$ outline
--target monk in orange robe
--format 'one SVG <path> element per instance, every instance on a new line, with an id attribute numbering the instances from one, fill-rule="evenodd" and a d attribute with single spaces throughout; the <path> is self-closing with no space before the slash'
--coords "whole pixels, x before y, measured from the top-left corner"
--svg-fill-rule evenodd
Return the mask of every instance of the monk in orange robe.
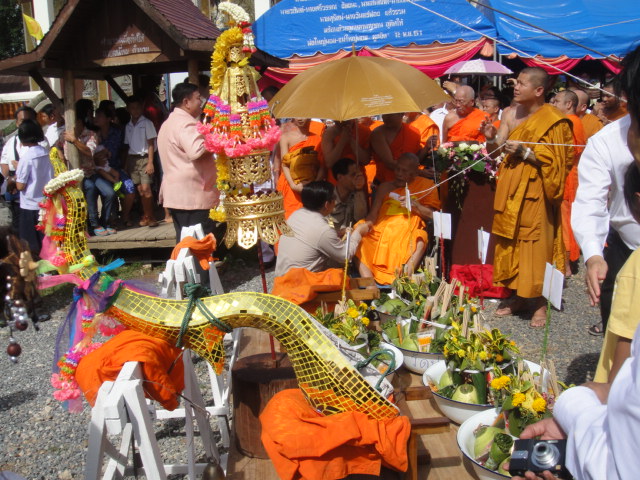
<path id="1" fill-rule="evenodd" d="M 570 89 L 578 96 L 578 105 L 576 108 L 576 114 L 580 119 L 584 128 L 585 138 L 587 140 L 593 135 L 603 128 L 603 124 L 597 116 L 591 113 L 587 113 L 589 101 L 589 96 L 585 91 L 578 89 Z"/>
<path id="2" fill-rule="evenodd" d="M 565 90 L 558 93 L 550 102 L 571 121 L 572 125 L 574 152 L 574 159 L 572 167 L 566 179 L 562 207 L 562 215 L 563 237 L 568 257 L 565 263 L 565 276 L 570 276 L 572 272 L 570 267 L 569 262 L 576 262 L 579 258 L 580 254 L 580 250 L 572 231 L 571 224 L 571 207 L 576 195 L 578 184 L 578 161 L 586 143 L 585 132 L 581 120 L 576 114 L 576 110 L 578 103 L 578 98 L 576 94 L 569 90 Z"/>
<path id="3" fill-rule="evenodd" d="M 603 106 L 600 117 L 604 125 L 611 123 L 625 116 L 628 112 L 626 107 L 627 103 L 626 101 L 619 98 L 616 94 L 612 85 L 608 85 L 603 88 L 602 104 Z"/>
<path id="4" fill-rule="evenodd" d="M 376 168 L 376 182 L 381 183 L 391 181 L 395 178 L 394 171 L 397 159 L 404 153 L 412 153 L 417 154 L 420 150 L 420 132 L 408 124 L 403 123 L 403 113 L 383 115 L 383 125 L 378 126 L 371 134 L 370 140 L 373 157 Z"/>
<path id="5" fill-rule="evenodd" d="M 277 188 L 283 196 L 285 219 L 302 206 L 300 195 L 303 186 L 312 181 L 325 178 L 326 173 L 321 154 L 321 136 L 312 133 L 309 128 L 311 123 L 310 119 L 296 119 L 292 122 L 294 127 L 282 134 L 280 141 L 280 152 L 289 152 L 283 156 L 281 166 L 281 173 L 277 183 Z"/>
<path id="6" fill-rule="evenodd" d="M 499 128 L 500 124 L 499 114 L 500 110 L 500 101 L 496 98 L 492 97 L 488 97 L 481 100 L 481 109 L 489 118 L 493 125 L 497 128 Z"/>
<path id="7" fill-rule="evenodd" d="M 484 142 L 485 138 L 483 134 L 480 130 L 480 126 L 487 116 L 485 112 L 475 107 L 475 93 L 472 87 L 462 85 L 457 88 L 453 102 L 455 107 L 453 111 L 449 112 L 445 118 L 443 125 L 443 138 L 448 142 L 464 141 L 466 142 L 471 141 Z"/>
<path id="8" fill-rule="evenodd" d="M 362 277 L 374 277 L 377 284 L 390 284 L 394 280 L 397 269 L 406 266 L 406 271 L 411 273 L 420 262 L 426 249 L 427 241 L 427 234 L 425 230 L 426 220 L 432 217 L 433 211 L 440 208 L 440 201 L 432 180 L 418 176 L 419 161 L 416 154 L 406 153 L 399 157 L 396 164 L 394 180 L 380 185 L 370 212 L 366 220 L 374 223 L 370 231 L 364 236 L 356 253 L 359 263 L 359 270 Z M 407 184 L 411 197 L 411 212 L 405 208 L 405 191 Z"/>
<path id="9" fill-rule="evenodd" d="M 438 125 L 427 115 L 417 112 L 411 112 L 406 114 L 407 123 L 414 128 L 420 133 L 420 148 L 428 147 L 431 149 L 437 148 L 439 144 L 439 134 L 440 134 Z"/>
<path id="10" fill-rule="evenodd" d="M 515 297 L 500 306 L 496 312 L 498 316 L 512 315 L 528 308 L 526 299 L 534 299 L 535 309 L 530 325 L 534 327 L 544 327 L 546 319 L 546 303 L 542 295 L 545 266 L 547 262 L 562 267 L 565 263 L 565 249 L 563 241 L 560 211 L 566 177 L 573 160 L 573 149 L 569 146 L 573 140 L 570 121 L 555 108 L 545 103 L 545 92 L 548 76 L 543 69 L 536 67 L 527 67 L 519 74 L 514 91 L 514 99 L 517 105 L 504 114 L 498 131 L 488 120 L 481 128 L 487 139 L 487 150 L 491 152 L 503 145 L 503 150 L 507 155 L 500 167 L 494 205 L 495 212 L 492 232 L 496 238 L 496 246 L 494 260 L 494 283 L 515 290 Z"/>

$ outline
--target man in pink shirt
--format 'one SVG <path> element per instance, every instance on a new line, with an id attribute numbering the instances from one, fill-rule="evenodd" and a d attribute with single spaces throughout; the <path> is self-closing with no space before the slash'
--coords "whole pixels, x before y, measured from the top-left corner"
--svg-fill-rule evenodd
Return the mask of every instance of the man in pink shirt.
<path id="1" fill-rule="evenodd" d="M 202 99 L 197 86 L 189 83 L 181 83 L 176 85 L 172 92 L 174 109 L 161 127 L 157 139 L 160 158 L 164 174 L 160 190 L 160 197 L 164 207 L 170 210 L 173 218 L 176 235 L 176 242 L 180 242 L 180 234 L 182 227 L 201 223 L 205 234 L 214 233 L 220 245 L 221 238 L 209 216 L 209 210 L 218 204 L 219 193 L 216 187 L 216 168 L 212 154 L 205 149 L 203 135 L 198 132 L 196 127 L 201 113 Z"/>

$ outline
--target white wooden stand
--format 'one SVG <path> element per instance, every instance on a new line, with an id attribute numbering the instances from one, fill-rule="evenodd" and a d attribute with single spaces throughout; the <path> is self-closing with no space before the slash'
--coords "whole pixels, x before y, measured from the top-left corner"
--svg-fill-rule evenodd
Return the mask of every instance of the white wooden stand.
<path id="1" fill-rule="evenodd" d="M 160 295 L 164 298 L 168 298 L 183 299 L 183 285 L 188 282 L 197 283 L 201 283 L 201 279 L 196 267 L 197 260 L 193 256 L 188 248 L 182 248 L 175 260 L 168 260 L 164 272 L 160 273 L 158 282 L 162 285 Z M 219 294 L 223 293 L 222 285 L 216 268 L 213 262 L 209 262 L 209 278 L 210 288 L 213 294 Z M 202 225 L 198 224 L 190 227 L 183 227 L 181 231 L 181 240 L 188 236 L 192 236 L 200 241 L 205 236 L 201 226 Z"/>
<path id="2" fill-rule="evenodd" d="M 220 456 L 212 432 L 203 398 L 199 389 L 188 349 L 184 359 L 185 371 L 185 389 L 182 395 L 190 401 L 184 401 L 184 407 L 171 412 L 164 410 L 156 410 L 153 404 L 144 397 L 143 376 L 138 362 L 126 362 L 115 382 L 104 382 L 99 391 L 96 403 L 92 410 L 87 458 L 85 470 L 85 480 L 109 479 L 120 478 L 134 473 L 133 466 L 129 464 L 129 452 L 133 444 L 139 451 L 142 465 L 138 470 L 150 479 L 164 480 L 168 474 L 186 474 L 190 480 L 196 480 L 196 475 L 201 475 L 207 463 L 196 463 L 194 445 L 194 420 L 196 421 L 206 456 L 211 462 L 219 464 L 226 471 L 227 454 Z M 185 417 L 186 424 L 187 464 L 163 464 L 153 426 L 154 419 Z M 109 440 L 108 435 L 121 437 L 118 448 Z M 109 458 L 103 472 L 103 461 L 105 454 Z"/>

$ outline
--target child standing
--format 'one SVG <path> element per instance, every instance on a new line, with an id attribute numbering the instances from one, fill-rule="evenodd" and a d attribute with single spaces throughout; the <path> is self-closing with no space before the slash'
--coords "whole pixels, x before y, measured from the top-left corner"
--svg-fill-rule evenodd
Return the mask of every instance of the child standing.
<path id="1" fill-rule="evenodd" d="M 143 102 L 139 97 L 133 96 L 128 98 L 127 109 L 132 119 L 125 127 L 125 140 L 127 156 L 125 165 L 127 172 L 136 186 L 141 199 L 143 210 L 143 216 L 140 222 L 140 226 L 156 227 L 158 223 L 154 216 L 154 205 L 151 187 L 154 170 L 153 161 L 157 134 L 153 123 L 143 115 Z"/>
<path id="2" fill-rule="evenodd" d="M 43 199 L 43 190 L 45 186 L 53 176 L 53 168 L 50 162 L 47 150 L 38 144 L 45 138 L 41 127 L 35 120 L 25 119 L 18 128 L 18 138 L 25 149 L 20 159 L 16 172 L 16 187 L 20 194 L 20 209 L 19 236 L 28 243 L 35 256 L 39 254 L 42 246 L 43 234 L 36 230 L 39 214 L 39 204 Z"/>

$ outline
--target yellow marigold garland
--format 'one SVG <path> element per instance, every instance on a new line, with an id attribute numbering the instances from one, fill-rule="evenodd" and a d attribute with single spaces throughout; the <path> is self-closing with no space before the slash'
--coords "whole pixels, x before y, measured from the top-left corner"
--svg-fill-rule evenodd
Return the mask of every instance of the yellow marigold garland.
<path id="1" fill-rule="evenodd" d="M 243 33 L 241 27 L 233 27 L 223 32 L 216 41 L 212 55 L 210 84 L 211 88 L 211 92 L 215 94 L 219 93 L 224 77 L 225 72 L 228 68 L 227 61 L 227 55 L 232 45 L 243 44 Z"/>

